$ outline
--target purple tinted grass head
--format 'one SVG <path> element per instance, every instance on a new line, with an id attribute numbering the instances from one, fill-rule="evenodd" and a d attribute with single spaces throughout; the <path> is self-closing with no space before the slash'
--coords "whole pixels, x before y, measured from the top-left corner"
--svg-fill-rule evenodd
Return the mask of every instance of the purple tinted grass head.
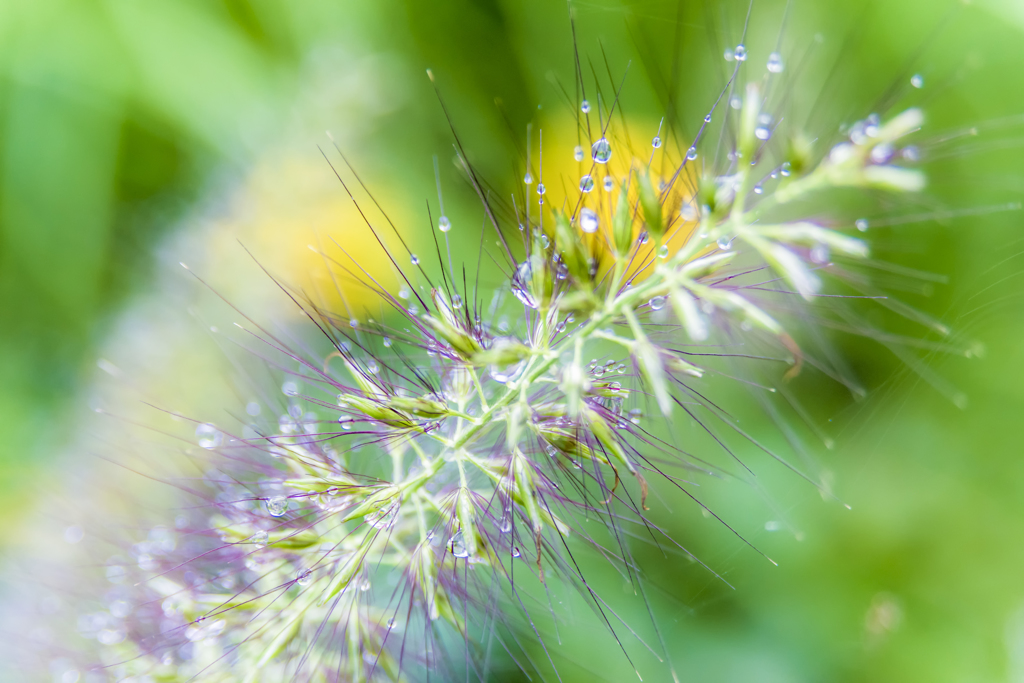
<path id="1" fill-rule="evenodd" d="M 310 296 L 280 287 L 306 318 L 311 333 L 275 332 L 248 320 L 238 326 L 238 341 L 274 379 L 247 380 L 247 395 L 229 422 L 192 422 L 205 475 L 175 482 L 187 502 L 174 522 L 148 531 L 103 570 L 133 611 L 86 618 L 78 630 L 99 645 L 98 660 L 81 662 L 99 680 L 148 676 L 159 681 L 224 680 L 395 681 L 433 678 L 484 680 L 493 657 L 504 657 L 529 674 L 555 669 L 559 617 L 548 592 L 555 581 L 575 589 L 629 657 L 626 638 L 665 654 L 665 643 L 647 644 L 592 584 L 584 556 L 601 558 L 632 584 L 654 618 L 633 541 L 697 560 L 649 512 L 656 489 L 675 490 L 740 536 L 694 492 L 693 479 L 706 476 L 752 477 L 746 453 L 760 451 L 831 495 L 809 461 L 791 462 L 738 424 L 731 412 L 737 386 L 750 389 L 774 420 L 781 402 L 802 414 L 786 382 L 808 366 L 860 392 L 857 382 L 822 340 L 822 328 L 876 334 L 859 319 L 857 306 L 867 298 L 927 324 L 925 317 L 884 297 L 864 272 L 868 251 L 860 220 L 830 213 L 820 197 L 835 192 L 911 194 L 925 186 L 913 139 L 924 118 L 918 109 L 867 117 L 818 150 L 795 132 L 783 147 L 773 79 L 783 72 L 781 56 L 773 52 L 766 69 L 740 88 L 742 51 L 729 51 L 736 69 L 690 141 L 660 127 L 649 149 L 634 150 L 614 121 L 621 83 L 611 83 L 615 97 L 575 107 L 582 142 L 572 154 L 582 172 L 562 185 L 545 174 L 542 142 L 508 203 L 494 198 L 455 138 L 460 166 L 483 206 L 491 242 L 471 278 L 452 264 L 447 215 L 427 216 L 437 258 L 414 255 L 398 226 L 371 226 L 382 245 L 395 234 L 401 247 L 387 252 L 402 285 L 392 294 L 339 244 L 321 251 L 335 274 L 377 295 L 376 310 L 326 310 Z M 325 154 L 346 192 L 360 182 L 344 158 Z M 675 423 L 693 426 L 699 437 L 683 441 L 669 431 Z M 479 284 L 482 271 L 501 273 L 498 286 Z"/>

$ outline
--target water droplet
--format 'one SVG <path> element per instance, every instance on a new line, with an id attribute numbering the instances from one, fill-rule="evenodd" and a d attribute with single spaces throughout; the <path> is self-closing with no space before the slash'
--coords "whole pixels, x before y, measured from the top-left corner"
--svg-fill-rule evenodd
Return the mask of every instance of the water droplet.
<path id="1" fill-rule="evenodd" d="M 731 97 L 729 103 L 730 107 L 735 110 L 738 110 L 742 108 L 742 100 L 740 96 L 736 95 Z"/>
<path id="2" fill-rule="evenodd" d="M 881 143 L 874 146 L 871 151 L 869 156 L 872 163 L 879 164 L 885 164 L 892 160 L 895 153 L 894 147 L 889 143 Z"/>
<path id="3" fill-rule="evenodd" d="M 610 192 L 612 191 L 614 186 L 614 182 L 611 176 L 606 176 L 603 181 L 603 187 L 605 191 Z"/>
<path id="4" fill-rule="evenodd" d="M 371 585 L 369 579 L 364 579 L 359 586 L 360 592 L 366 592 L 370 589 Z"/>
<path id="5" fill-rule="evenodd" d="M 630 420 L 633 424 L 638 425 L 642 417 L 642 411 L 639 409 L 631 409 L 628 414 Z"/>
<path id="6" fill-rule="evenodd" d="M 196 427 L 195 433 L 198 445 L 205 449 L 212 449 L 218 447 L 222 441 L 222 434 L 215 426 L 208 424 L 202 424 Z"/>
<path id="7" fill-rule="evenodd" d="M 652 141 L 652 147 L 656 149 L 661 147 L 662 143 L 660 136 L 655 136 Z"/>
<path id="8" fill-rule="evenodd" d="M 371 526 L 378 529 L 390 529 L 394 524 L 400 507 L 398 503 L 392 503 L 369 513 L 364 516 L 364 520 Z"/>
<path id="9" fill-rule="evenodd" d="M 638 237 L 638 244 L 644 245 L 648 243 L 649 239 L 649 233 L 643 230 Z"/>
<path id="10" fill-rule="evenodd" d="M 584 99 L 581 103 L 581 112 L 585 114 L 589 113 L 590 111 L 590 105 L 588 101 L 589 100 Z"/>
<path id="11" fill-rule="evenodd" d="M 392 341 L 389 337 L 384 337 L 382 341 L 383 346 L 386 348 L 390 348 L 392 345 Z"/>
<path id="12" fill-rule="evenodd" d="M 396 619 L 392 617 L 388 619 L 386 624 L 388 629 L 390 630 L 396 627 L 397 623 Z"/>
<path id="13" fill-rule="evenodd" d="M 602 138 L 593 143 L 591 151 L 592 153 L 592 159 L 597 163 L 606 164 L 610 160 L 612 153 L 611 146 L 606 138 Z"/>
<path id="14" fill-rule="evenodd" d="M 350 326 L 353 328 L 357 328 L 359 324 L 358 320 L 353 318 L 349 322 Z"/>
<path id="15" fill-rule="evenodd" d="M 462 297 L 458 294 L 454 294 L 451 301 L 451 305 L 453 309 L 458 309 L 462 307 L 463 301 Z"/>
<path id="16" fill-rule="evenodd" d="M 439 218 L 438 228 L 442 232 L 448 232 L 451 228 L 451 224 L 450 220 L 447 216 L 443 215 Z"/>
<path id="17" fill-rule="evenodd" d="M 755 129 L 755 137 L 760 140 L 764 141 L 768 140 L 771 136 L 771 130 L 767 127 L 759 125 Z"/>
<path id="18" fill-rule="evenodd" d="M 307 586 L 311 583 L 312 579 L 312 573 L 310 569 L 303 569 L 298 572 L 296 582 L 298 585 L 303 587 Z"/>
<path id="19" fill-rule="evenodd" d="M 904 160 L 912 162 L 917 162 L 920 158 L 919 149 L 915 146 L 908 146 L 901 151 L 901 155 Z"/>
<path id="20" fill-rule="evenodd" d="M 685 221 L 695 221 L 697 218 L 697 212 L 695 208 L 692 204 L 688 203 L 684 203 L 680 210 L 680 214 L 681 218 Z"/>
<path id="21" fill-rule="evenodd" d="M 415 254 L 411 254 L 410 259 L 411 262 L 413 266 L 419 265 L 420 261 L 417 255 Z"/>
<path id="22" fill-rule="evenodd" d="M 772 73 L 781 73 L 784 69 L 784 63 L 781 55 L 777 52 L 772 52 L 769 56 L 767 63 L 767 70 Z"/>
<path id="23" fill-rule="evenodd" d="M 910 80 L 911 85 L 915 88 L 919 89 L 924 86 L 924 77 L 920 74 L 914 74 Z"/>
<path id="24" fill-rule="evenodd" d="M 527 172 L 524 176 L 523 181 L 526 185 L 529 185 L 533 183 L 533 178 L 531 174 L 532 173 Z"/>
<path id="25" fill-rule="evenodd" d="M 274 517 L 281 517 L 287 512 L 289 505 L 289 499 L 282 496 L 276 496 L 270 498 L 265 501 L 265 506 L 269 514 Z"/>
<path id="26" fill-rule="evenodd" d="M 399 297 L 402 299 L 410 299 L 411 293 L 409 289 L 405 287 L 402 287 L 399 292 Z"/>
<path id="27" fill-rule="evenodd" d="M 519 558 L 521 555 L 520 549 L 517 547 L 513 547 L 512 552 L 511 554 L 513 558 Z"/>
<path id="28" fill-rule="evenodd" d="M 763 186 L 759 183 L 754 186 L 753 191 L 755 194 L 759 195 L 763 194 Z"/>
<path id="29" fill-rule="evenodd" d="M 582 208 L 580 216 L 580 226 L 583 232 L 590 234 L 596 232 L 599 226 L 599 222 L 597 214 L 592 210 L 588 208 Z"/>
<path id="30" fill-rule="evenodd" d="M 573 153 L 574 159 L 578 162 L 583 161 L 585 153 L 582 146 L 577 145 L 574 149 L 574 155 Z"/>
<path id="31" fill-rule="evenodd" d="M 511 285 L 512 293 L 525 305 L 531 308 L 536 308 L 537 304 L 529 292 L 529 286 L 532 280 L 532 268 L 530 260 L 528 259 L 520 263 L 513 278 Z"/>
<path id="32" fill-rule="evenodd" d="M 855 221 L 855 225 L 856 229 L 861 232 L 865 232 L 868 230 L 869 224 L 867 219 L 862 218 Z"/>
<path id="33" fill-rule="evenodd" d="M 581 177 L 579 185 L 581 192 L 588 193 L 592 191 L 595 184 L 593 179 L 591 175 L 588 174 Z"/>
<path id="34" fill-rule="evenodd" d="M 294 396 L 298 395 L 298 388 L 296 383 L 292 381 L 286 381 L 282 386 L 282 393 L 287 396 Z"/>
<path id="35" fill-rule="evenodd" d="M 507 512 L 507 513 L 503 515 L 499 521 L 498 528 L 501 533 L 507 533 L 511 532 L 513 525 L 511 516 L 511 512 Z"/>
<path id="36" fill-rule="evenodd" d="M 537 187 L 536 191 L 538 195 L 544 195 L 546 191 L 546 189 L 543 183 L 539 183 Z"/>
<path id="37" fill-rule="evenodd" d="M 810 251 L 810 259 L 813 263 L 821 265 L 827 263 L 829 259 L 830 253 L 828 245 L 819 243 L 814 246 Z"/>
<path id="38" fill-rule="evenodd" d="M 734 61 L 735 55 L 733 49 L 727 47 L 723 54 L 725 61 L 729 62 Z"/>
<path id="39" fill-rule="evenodd" d="M 667 245 L 662 245 L 658 250 L 657 254 L 659 258 L 667 258 L 669 253 L 669 249 Z"/>
<path id="40" fill-rule="evenodd" d="M 691 146 L 688 150 L 686 156 L 687 160 L 691 160 L 691 161 L 696 159 L 698 155 L 697 151 L 695 147 Z"/>
<path id="41" fill-rule="evenodd" d="M 649 304 L 651 309 L 656 311 L 661 309 L 665 306 L 666 297 L 662 296 L 655 296 L 650 300 Z"/>
<path id="42" fill-rule="evenodd" d="M 460 528 L 451 538 L 448 545 L 450 551 L 455 558 L 465 558 L 469 556 L 469 553 L 463 536 L 463 532 Z"/>
<path id="43" fill-rule="evenodd" d="M 728 236 L 723 236 L 718 238 L 717 243 L 718 248 L 722 250 L 730 250 L 732 242 L 732 238 Z"/>
<path id="44" fill-rule="evenodd" d="M 741 62 L 746 60 L 747 56 L 747 51 L 744 44 L 740 43 L 742 44 L 737 45 L 734 51 L 735 60 Z"/>
<path id="45" fill-rule="evenodd" d="M 246 409 L 247 414 L 254 417 L 259 415 L 261 411 L 261 407 L 260 404 L 254 401 L 252 401 L 247 404 Z"/>
<path id="46" fill-rule="evenodd" d="M 791 163 L 787 161 L 781 165 L 780 169 L 780 173 L 783 177 L 787 177 L 791 175 Z"/>
<path id="47" fill-rule="evenodd" d="M 249 538 L 251 543 L 259 548 L 265 548 L 268 543 L 268 532 L 264 530 L 259 530 Z"/>
<path id="48" fill-rule="evenodd" d="M 704 122 L 706 123 L 710 123 L 712 120 L 712 116 L 709 112 L 704 118 Z"/>

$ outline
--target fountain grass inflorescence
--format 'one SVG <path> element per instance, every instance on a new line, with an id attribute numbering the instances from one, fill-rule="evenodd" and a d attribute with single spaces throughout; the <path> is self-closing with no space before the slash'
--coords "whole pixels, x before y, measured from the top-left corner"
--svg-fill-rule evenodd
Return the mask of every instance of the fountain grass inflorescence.
<path id="1" fill-rule="evenodd" d="M 919 109 L 860 121 L 830 146 L 795 135 L 781 145 L 767 94 L 784 63 L 774 52 L 764 73 L 740 88 L 736 80 L 747 50 L 733 49 L 734 76 L 690 143 L 672 148 L 657 135 L 642 159 L 612 133 L 616 102 L 582 102 L 576 122 L 584 139 L 573 154 L 582 171 L 563 194 L 561 183 L 545 188 L 543 163 L 528 167 L 518 195 L 508 207 L 485 193 L 476 172 L 460 154 L 466 178 L 476 188 L 498 239 L 494 262 L 507 275 L 501 287 L 482 287 L 441 257 L 433 279 L 413 253 L 391 253 L 403 284 L 394 294 L 356 264 L 340 269 L 377 295 L 383 314 L 338 313 L 291 293 L 327 346 L 302 348 L 256 325 L 242 325 L 271 367 L 282 373 L 285 410 L 269 395 L 247 404 L 240 432 L 204 422 L 195 436 L 209 454 L 206 479 L 187 488 L 204 502 L 135 545 L 133 566 L 111 565 L 107 577 L 132 589 L 132 613 L 78 626 L 103 647 L 94 676 L 153 681 L 386 681 L 480 677 L 499 654 L 528 671 L 538 669 L 531 658 L 558 646 L 544 640 L 533 613 L 550 610 L 520 589 L 557 580 L 575 587 L 613 633 L 619 619 L 588 582 L 572 548 L 591 547 L 630 576 L 643 572 L 630 555 L 627 539 L 637 527 L 671 547 L 674 542 L 646 515 L 649 483 L 676 488 L 702 505 L 673 469 L 696 475 L 709 469 L 699 456 L 659 437 L 660 420 L 720 423 L 758 446 L 702 390 L 702 376 L 741 356 L 758 367 L 758 381 L 783 382 L 812 360 L 799 340 L 806 320 L 826 316 L 843 302 L 820 296 L 824 277 L 861 283 L 852 264 L 869 253 L 855 221 L 842 217 L 806 219 L 801 210 L 821 192 L 838 188 L 905 193 L 924 187 L 915 149 L 904 141 L 923 123 Z M 712 121 L 723 126 L 717 149 L 703 138 Z M 437 225 L 446 238 L 452 222 L 442 212 Z"/>

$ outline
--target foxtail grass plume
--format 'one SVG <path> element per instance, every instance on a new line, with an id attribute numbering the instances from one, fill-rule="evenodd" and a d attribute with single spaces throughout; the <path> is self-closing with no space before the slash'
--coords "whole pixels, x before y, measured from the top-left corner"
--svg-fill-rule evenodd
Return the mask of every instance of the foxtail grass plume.
<path id="1" fill-rule="evenodd" d="M 834 189 L 901 194 L 920 191 L 925 184 L 911 139 L 924 120 L 920 109 L 866 118 L 830 144 L 780 129 L 773 84 L 785 71 L 784 56 L 776 52 L 757 70 L 741 44 L 726 54 L 735 66 L 732 78 L 689 141 L 664 126 L 648 134 L 649 146 L 634 148 L 616 126 L 618 99 L 581 98 L 575 103 L 578 140 L 531 139 L 529 160 L 508 203 L 489 192 L 456 138 L 459 164 L 485 209 L 488 253 L 470 276 L 441 245 L 467 231 L 442 210 L 429 218 L 437 258 L 393 248 L 388 252 L 400 284 L 395 292 L 353 261 L 323 249 L 339 276 L 373 294 L 375 304 L 338 311 L 285 288 L 317 337 L 304 343 L 244 320 L 235 332 L 280 382 L 236 406 L 234 423 L 194 422 L 194 442 L 205 451 L 206 476 L 181 488 L 194 503 L 134 544 L 133 561 L 113 562 L 103 570 L 136 607 L 130 614 L 97 617 L 79 629 L 99 646 L 96 660 L 75 663 L 97 680 L 208 681 L 388 681 L 486 679 L 489 663 L 500 654 L 530 673 L 559 645 L 539 623 L 559 609 L 528 597 L 554 580 L 575 588 L 613 634 L 630 633 L 589 582 L 576 554 L 588 547 L 643 585 L 626 539 L 636 527 L 673 546 L 648 513 L 651 488 L 677 489 L 712 516 L 683 478 L 715 470 L 705 455 L 664 439 L 665 424 L 694 423 L 735 456 L 718 435 L 727 432 L 782 460 L 732 421 L 703 385 L 709 375 L 732 377 L 772 393 L 809 362 L 824 367 L 802 340 L 808 323 L 840 312 L 843 302 L 822 293 L 863 284 L 855 264 L 869 252 L 856 217 L 807 212 Z M 505 273 L 498 287 L 478 284 L 481 269 Z M 578 168 L 578 175 L 552 177 L 552 167 Z"/>

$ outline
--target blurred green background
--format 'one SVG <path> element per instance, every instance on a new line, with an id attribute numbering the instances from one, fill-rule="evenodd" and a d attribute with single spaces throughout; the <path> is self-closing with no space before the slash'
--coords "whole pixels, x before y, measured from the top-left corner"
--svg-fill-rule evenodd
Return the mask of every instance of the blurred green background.
<path id="1" fill-rule="evenodd" d="M 330 127 L 373 186 L 388 185 L 390 197 L 416 213 L 433 194 L 432 154 L 440 157 L 449 215 L 460 230 L 475 234 L 480 208 L 450 163 L 451 137 L 423 71 L 432 68 L 472 161 L 501 188 L 513 186 L 511 134 L 549 110 L 561 113 L 558 83 L 573 83 L 572 41 L 564 2 L 478 0 L 345 2 L 337 0 L 6 0 L 0 6 L 0 491 L 14 520 L 31 512 L 48 459 L 76 437 L 74 416 L 96 368 L 98 352 L 120 309 L 154 285 L 154 273 L 179 259 L 159 249 L 169 235 L 188 230 L 198 211 L 215 212 L 222 194 L 285 142 L 312 165 Z M 921 356 L 938 386 L 921 381 L 879 345 L 849 339 L 842 344 L 871 393 L 858 404 L 831 385 L 800 384 L 838 445 L 820 456 L 852 511 L 822 500 L 812 488 L 768 466 L 758 470 L 785 524 L 768 533 L 762 501 L 738 484 L 708 493 L 736 524 L 781 565 L 774 568 L 693 509 L 658 520 L 737 587 L 731 590 L 694 566 L 638 548 L 650 572 L 666 641 L 681 678 L 692 681 L 1024 681 L 1024 463 L 1020 457 L 1024 403 L 1024 245 L 1020 214 L 1011 212 L 922 223 L 874 233 L 883 258 L 950 277 L 929 291 L 907 292 L 906 299 L 953 327 L 963 342 L 976 342 L 984 357 Z M 956 154 L 930 164 L 932 208 L 977 208 L 1018 201 L 1024 196 L 1023 125 L 992 123 L 1024 111 L 1024 5 L 1014 0 L 959 4 L 920 0 L 868 4 L 795 1 L 782 42 L 791 63 L 822 35 L 793 93 L 792 108 L 806 116 L 820 94 L 827 104 L 816 134 L 869 113 L 888 86 L 922 72 L 927 83 L 918 97 L 936 134 L 975 125 L 979 134 Z M 699 122 L 723 81 L 722 46 L 738 43 L 747 6 L 742 2 L 573 2 L 584 69 L 622 71 L 633 60 L 623 102 L 640 121 L 658 121 L 672 80 L 683 117 Z M 562 632 L 559 663 L 565 681 L 633 679 L 622 656 L 587 619 Z M 748 44 L 762 60 L 778 37 L 784 2 L 755 2 Z M 648 680 L 669 680 L 667 672 L 630 646 Z M 645 610 L 633 600 L 624 609 L 644 632 Z M 619 578 L 596 570 L 595 581 L 619 593 Z"/>

